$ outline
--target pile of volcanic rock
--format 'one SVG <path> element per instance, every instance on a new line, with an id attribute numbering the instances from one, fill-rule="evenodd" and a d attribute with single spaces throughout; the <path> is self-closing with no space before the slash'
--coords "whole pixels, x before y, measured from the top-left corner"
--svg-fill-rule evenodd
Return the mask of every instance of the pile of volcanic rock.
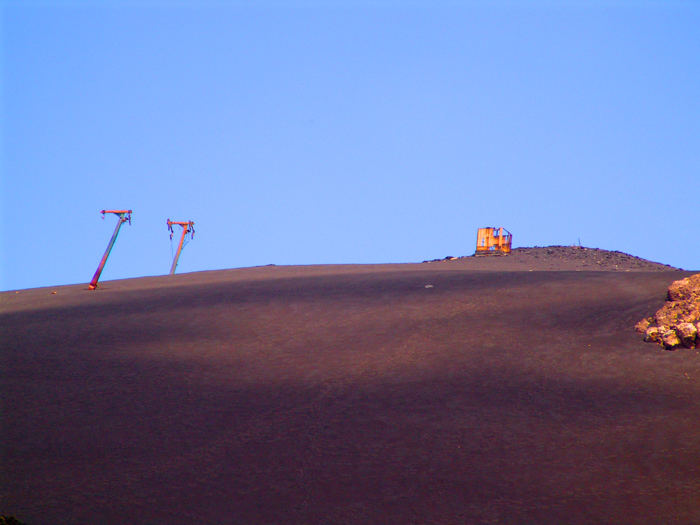
<path id="1" fill-rule="evenodd" d="M 637 331 L 644 334 L 644 341 L 653 342 L 663 345 L 666 349 L 672 350 L 680 347 L 691 348 L 700 348 L 700 273 L 674 282 L 669 286 L 666 304 L 653 316 L 642 320 L 634 327 Z"/>

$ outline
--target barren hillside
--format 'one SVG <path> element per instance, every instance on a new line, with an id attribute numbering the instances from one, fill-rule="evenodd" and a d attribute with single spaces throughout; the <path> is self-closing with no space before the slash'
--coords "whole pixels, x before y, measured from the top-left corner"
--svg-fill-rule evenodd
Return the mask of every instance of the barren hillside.
<path id="1" fill-rule="evenodd" d="M 666 271 L 678 269 L 668 265 L 650 261 L 623 252 L 576 246 L 548 246 L 544 247 L 528 247 L 514 248 L 509 256 L 484 256 L 448 257 L 424 262 L 453 262 L 457 261 L 473 269 L 490 269 L 548 271 L 554 270 L 589 271 Z"/>
<path id="2" fill-rule="evenodd" d="M 287 523 L 700 522 L 700 356 L 696 350 L 668 352 L 642 342 L 632 328 L 635 322 L 659 308 L 669 283 L 690 273 L 629 263 L 635 271 L 594 271 L 562 256 L 558 272 L 550 268 L 555 258 L 534 257 L 538 252 L 515 251 L 512 257 L 460 259 L 428 264 L 345 266 L 265 267 L 106 282 L 94 293 L 79 285 L 0 293 L 2 425 L 2 465 L 0 514 L 12 514 L 28 523 Z"/>

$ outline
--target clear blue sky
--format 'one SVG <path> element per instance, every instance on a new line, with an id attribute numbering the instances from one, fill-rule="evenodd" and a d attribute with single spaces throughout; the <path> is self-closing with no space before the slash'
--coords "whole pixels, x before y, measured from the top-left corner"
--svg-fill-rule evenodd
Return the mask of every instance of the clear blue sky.
<path id="1" fill-rule="evenodd" d="M 114 228 L 115 216 L 100 220 L 102 208 L 133 208 L 133 224 L 124 226 L 101 279 L 106 280 L 168 273 L 172 254 L 165 219 L 196 221 L 196 237 L 183 251 L 178 272 L 277 264 L 410 262 L 473 253 L 478 226 L 503 226 L 513 232 L 515 246 L 574 244 L 616 250 L 690 269 L 700 269 L 700 1 L 397 2 L 388 1 L 304 2 L 51 2 L 2 0 L 2 135 L 0 253 L 0 290 L 89 282 Z"/>

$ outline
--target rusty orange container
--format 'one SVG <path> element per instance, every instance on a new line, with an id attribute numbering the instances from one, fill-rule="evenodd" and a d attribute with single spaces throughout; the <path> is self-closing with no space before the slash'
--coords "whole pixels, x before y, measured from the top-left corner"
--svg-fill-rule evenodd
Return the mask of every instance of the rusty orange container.
<path id="1" fill-rule="evenodd" d="M 478 229 L 477 236 L 477 242 L 475 255 L 506 255 L 511 252 L 512 240 L 512 234 L 502 227 L 485 227 Z"/>

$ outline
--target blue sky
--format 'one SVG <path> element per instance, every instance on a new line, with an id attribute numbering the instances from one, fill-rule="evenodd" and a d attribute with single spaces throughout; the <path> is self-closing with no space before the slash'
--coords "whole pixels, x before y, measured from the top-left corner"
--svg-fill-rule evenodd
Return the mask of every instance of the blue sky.
<path id="1" fill-rule="evenodd" d="M 196 221 L 196 236 L 183 252 L 177 272 L 276 264 L 416 262 L 432 258 L 473 254 L 477 227 L 493 225 L 510 229 L 516 246 L 576 244 L 620 251 L 689 269 L 700 269 L 700 2 L 692 2 L 335 2 L 38 2 L 2 1 L 0 290 L 89 282 L 117 219 L 99 220 L 101 208 L 133 208 L 133 224 L 124 226 L 102 276 L 102 280 L 166 274 L 172 261 L 166 219 Z"/>

